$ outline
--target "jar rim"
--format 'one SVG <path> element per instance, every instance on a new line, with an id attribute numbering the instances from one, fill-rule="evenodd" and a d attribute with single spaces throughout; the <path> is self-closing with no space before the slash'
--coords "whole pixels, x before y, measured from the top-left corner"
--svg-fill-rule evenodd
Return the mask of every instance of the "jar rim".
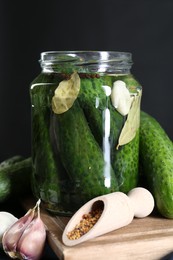
<path id="1" fill-rule="evenodd" d="M 78 64 L 92 63 L 99 62 L 103 63 L 106 62 L 114 62 L 125 61 L 131 63 L 132 61 L 132 53 L 128 52 L 114 51 L 105 51 L 85 50 L 76 50 L 78 51 L 72 50 L 74 51 L 46 51 L 41 53 L 41 57 L 40 62 L 43 63 L 52 62 L 50 63 L 70 62 L 74 62 Z"/>
<path id="2" fill-rule="evenodd" d="M 129 74 L 130 70 L 133 63 L 132 60 L 132 55 L 130 52 L 108 51 L 84 51 L 52 51 L 42 52 L 41 55 L 40 64 L 44 72 L 56 71 L 56 72 L 60 71 L 62 72 L 65 68 L 65 71 L 71 71 L 71 72 L 75 70 L 81 73 L 83 73 L 87 71 L 92 73 L 113 74 Z"/>

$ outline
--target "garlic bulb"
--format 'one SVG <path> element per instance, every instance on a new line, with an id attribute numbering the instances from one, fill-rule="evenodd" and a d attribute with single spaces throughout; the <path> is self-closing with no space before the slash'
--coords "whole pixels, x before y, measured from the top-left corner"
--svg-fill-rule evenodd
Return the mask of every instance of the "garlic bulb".
<path id="1" fill-rule="evenodd" d="M 19 219 L 15 217 L 15 216 L 8 212 L 2 211 L 0 213 L 0 244 L 2 241 L 2 237 L 5 231 L 11 226 Z"/>
<path id="2" fill-rule="evenodd" d="M 36 260 L 40 259 L 44 246 L 46 238 L 46 232 L 44 224 L 41 219 L 40 216 L 40 201 L 39 199 L 34 208 L 29 210 L 24 216 L 19 219 L 8 229 L 6 231 L 3 235 L 2 239 L 2 243 L 4 251 L 12 258 L 14 258 Z M 37 207 L 37 213 L 36 211 L 35 213 L 36 209 Z"/>

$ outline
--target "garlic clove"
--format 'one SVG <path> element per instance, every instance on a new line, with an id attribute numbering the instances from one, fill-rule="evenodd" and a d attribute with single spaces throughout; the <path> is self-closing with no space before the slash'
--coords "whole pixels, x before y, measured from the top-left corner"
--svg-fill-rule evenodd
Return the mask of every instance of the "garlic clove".
<path id="1" fill-rule="evenodd" d="M 31 209 L 24 215 L 24 216 L 19 219 L 11 226 L 7 229 L 3 235 L 2 239 L 2 243 L 4 251 L 10 256 L 15 259 L 15 255 L 17 244 L 22 234 L 25 229 L 29 224 L 32 220 L 34 216 L 35 210 L 35 208 Z"/>
<path id="2" fill-rule="evenodd" d="M 35 260 L 40 259 L 41 256 L 44 248 L 46 237 L 46 231 L 44 225 L 42 221 L 39 217 L 37 217 L 29 224 L 23 233 L 19 241 L 17 246 L 17 250 L 18 254 L 23 258 L 21 259 L 28 259 Z"/>
<path id="3" fill-rule="evenodd" d="M 2 211 L 0 213 L 0 242 L 1 244 L 3 235 L 7 229 L 15 223 L 15 222 L 19 219 L 15 217 L 15 216 L 8 212 Z"/>
<path id="4" fill-rule="evenodd" d="M 126 86 L 126 83 L 124 81 L 118 80 L 113 83 L 113 87 L 111 95 L 111 98 L 112 104 L 120 114 L 124 116 L 128 114 L 131 106 L 132 100 L 130 93 Z"/>
<path id="5" fill-rule="evenodd" d="M 33 219 L 31 223 L 27 226 L 18 242 L 17 248 L 18 256 L 19 258 L 19 255 L 22 259 L 26 259 L 35 260 L 40 259 L 41 256 L 44 248 L 46 237 L 46 230 L 44 224 L 41 219 L 40 216 L 40 210 L 38 205 L 38 216 Z"/>

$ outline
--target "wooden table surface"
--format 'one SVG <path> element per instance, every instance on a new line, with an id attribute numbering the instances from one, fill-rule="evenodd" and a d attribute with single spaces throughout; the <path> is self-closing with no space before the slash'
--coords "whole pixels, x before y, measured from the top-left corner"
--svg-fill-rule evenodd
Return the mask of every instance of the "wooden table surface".
<path id="1" fill-rule="evenodd" d="M 69 219 L 70 218 L 64 217 L 52 216 L 42 208 L 41 213 L 41 217 L 47 229 L 47 238 L 50 245 L 59 259 L 70 260 L 107 260 L 119 260 L 123 259 L 134 260 L 158 260 L 173 251 L 173 220 L 168 219 L 153 215 L 142 219 L 134 219 L 130 225 L 114 231 L 73 247 L 67 247 L 62 242 L 62 233 Z M 23 202 L 26 210 L 34 206 L 34 201 L 30 199 Z"/>

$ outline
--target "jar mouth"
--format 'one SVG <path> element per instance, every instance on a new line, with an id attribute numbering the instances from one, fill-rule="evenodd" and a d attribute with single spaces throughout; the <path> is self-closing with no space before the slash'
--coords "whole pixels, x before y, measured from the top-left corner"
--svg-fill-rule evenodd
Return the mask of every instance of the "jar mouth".
<path id="1" fill-rule="evenodd" d="M 132 64 L 132 55 L 130 52 L 108 51 L 85 51 L 82 50 L 78 51 L 50 51 L 42 52 L 41 55 L 40 63 L 42 68 L 48 68 L 53 67 L 57 65 L 62 66 L 60 65 L 67 66 L 70 64 L 74 66 L 79 71 L 83 71 L 84 67 L 89 67 L 90 70 L 94 72 L 98 72 L 103 73 L 107 72 L 111 73 L 115 72 L 115 68 L 116 66 L 116 70 L 122 70 L 122 67 L 124 70 L 128 70 L 131 68 Z"/>
<path id="2" fill-rule="evenodd" d="M 130 62 L 132 62 L 132 54 L 129 52 L 108 51 L 84 51 L 80 50 L 82 51 L 50 51 L 42 52 L 41 54 L 41 58 L 40 62 L 50 62 L 54 63 L 65 62 L 75 62 L 81 64 L 88 63 L 86 64 L 91 63 L 106 62 L 117 61 L 117 62 L 122 60 Z"/>

